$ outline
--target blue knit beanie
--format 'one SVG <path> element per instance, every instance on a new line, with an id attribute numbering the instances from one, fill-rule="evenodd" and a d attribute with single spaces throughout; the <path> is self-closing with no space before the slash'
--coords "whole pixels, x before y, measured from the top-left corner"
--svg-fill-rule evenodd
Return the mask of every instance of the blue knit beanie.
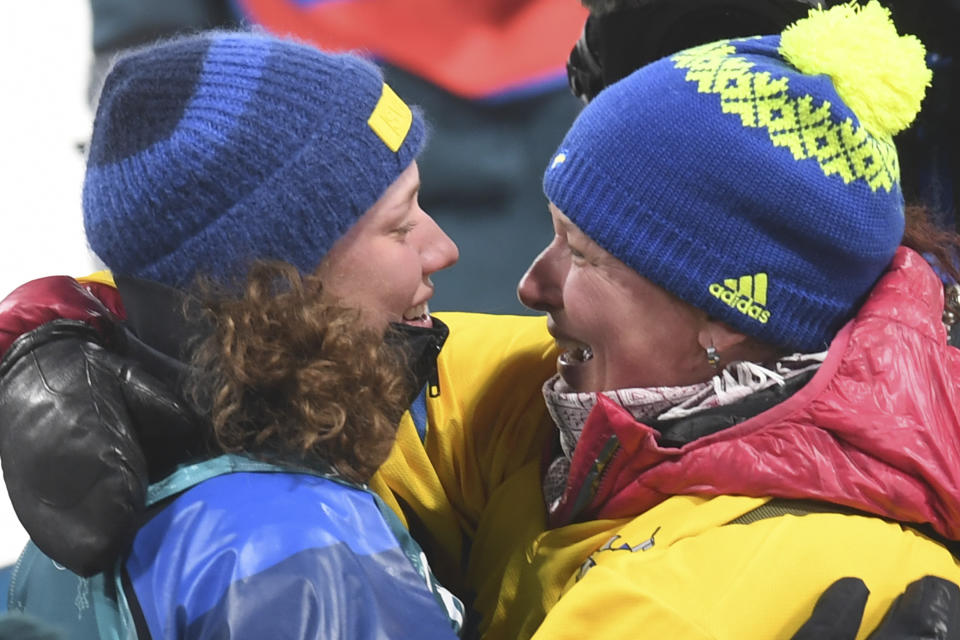
<path id="1" fill-rule="evenodd" d="M 582 111 L 544 173 L 545 195 L 593 240 L 649 280 L 746 334 L 773 344 L 802 351 L 822 350 L 859 305 L 890 262 L 904 231 L 903 198 L 899 183 L 899 166 L 892 135 L 913 121 L 930 79 L 921 42 L 910 36 L 898 36 L 886 10 L 874 1 L 862 7 L 843 5 L 813 12 L 780 35 L 718 42 L 688 50 L 646 66 L 603 92 Z"/>
<path id="2" fill-rule="evenodd" d="M 221 32 L 177 39 L 135 52 L 118 61 L 106 80 L 96 115 L 83 193 L 84 225 L 91 249 L 117 274 L 141 277 L 182 288 L 200 274 L 228 284 L 239 280 L 255 258 L 289 261 L 304 273 L 313 271 L 336 240 L 366 212 L 420 152 L 426 135 L 422 118 L 391 91 L 374 65 L 352 55 L 334 55 L 265 35 Z"/>

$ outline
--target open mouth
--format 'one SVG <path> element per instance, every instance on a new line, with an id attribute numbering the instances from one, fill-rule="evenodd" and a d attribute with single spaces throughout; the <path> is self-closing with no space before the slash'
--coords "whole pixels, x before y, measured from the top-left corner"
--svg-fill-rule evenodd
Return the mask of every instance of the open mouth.
<path id="1" fill-rule="evenodd" d="M 592 349 L 588 346 L 577 346 L 579 347 L 569 348 L 561 352 L 557 359 L 560 365 L 567 366 L 571 366 L 584 363 L 592 359 L 593 355 Z"/>
<path id="2" fill-rule="evenodd" d="M 559 376 L 555 383 L 554 390 L 561 392 L 570 392 L 584 388 L 584 378 L 589 376 L 590 369 L 588 364 L 594 357 L 592 346 L 574 339 L 559 335 L 555 327 L 548 325 L 548 329 L 554 337 L 556 346 L 560 352 L 557 358 L 557 372 Z"/>
<path id="3" fill-rule="evenodd" d="M 558 370 L 562 373 L 564 369 L 569 369 L 588 362 L 593 359 L 594 353 L 590 345 L 568 336 L 557 325 L 552 315 L 548 320 L 547 329 L 554 339 L 556 346 L 560 352 L 557 358 Z"/>
<path id="4" fill-rule="evenodd" d="M 434 325 L 430 316 L 428 303 L 424 302 L 408 309 L 403 313 L 402 318 L 403 324 L 419 327 L 430 328 Z"/>

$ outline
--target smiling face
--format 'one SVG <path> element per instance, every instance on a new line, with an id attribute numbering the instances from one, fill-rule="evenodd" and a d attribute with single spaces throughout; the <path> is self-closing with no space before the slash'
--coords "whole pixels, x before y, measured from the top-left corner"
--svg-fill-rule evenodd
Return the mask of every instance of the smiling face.
<path id="1" fill-rule="evenodd" d="M 561 351 L 558 361 L 558 370 L 569 391 L 592 392 L 625 388 L 686 385 L 709 379 L 714 372 L 705 360 L 703 344 L 714 327 L 703 312 L 682 301 L 643 277 L 592 241 L 555 206 L 549 205 L 556 236 L 533 262 L 519 284 L 518 295 L 524 306 L 547 312 L 549 329 Z"/>
<path id="2" fill-rule="evenodd" d="M 452 241 L 420 206 L 418 200 L 420 181 L 417 165 L 414 161 L 390 186 L 373 206 L 337 241 L 321 263 L 318 272 L 327 291 L 348 305 L 359 308 L 372 326 L 385 326 L 390 322 L 401 322 L 415 326 L 432 327 L 428 303 L 434 292 L 430 275 L 455 263 L 458 258 L 458 249 Z"/>

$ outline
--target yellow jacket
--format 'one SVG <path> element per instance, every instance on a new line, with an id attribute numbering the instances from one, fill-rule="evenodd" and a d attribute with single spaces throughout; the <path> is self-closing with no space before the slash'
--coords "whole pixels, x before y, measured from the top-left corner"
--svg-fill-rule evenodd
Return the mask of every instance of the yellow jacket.
<path id="1" fill-rule="evenodd" d="M 436 315 L 447 324 L 451 332 L 438 358 L 439 396 L 427 399 L 428 424 L 425 442 L 421 441 L 409 412 L 403 416 L 392 453 L 369 484 L 400 517 L 429 556 L 434 572 L 443 584 L 457 593 L 464 594 L 463 563 L 490 495 L 528 461 L 539 459 L 553 428 L 542 399 L 541 383 L 555 372 L 556 351 L 543 317 L 502 316 L 462 313 L 440 313 Z"/>
<path id="2" fill-rule="evenodd" d="M 837 578 L 847 575 L 862 577 L 871 590 L 860 638 L 877 624 L 895 596 L 913 579 L 931 573 L 960 583 L 960 570 L 947 550 L 912 531 L 876 518 L 827 513 L 770 518 L 747 525 L 727 523 L 765 503 L 769 498 L 673 496 L 637 517 L 590 520 L 548 530 L 541 488 L 541 453 L 554 432 L 542 400 L 539 384 L 554 372 L 556 353 L 542 318 L 439 314 L 452 332 L 438 360 L 441 396 L 428 400 L 428 432 L 422 444 L 409 414 L 404 416 L 393 453 L 370 484 L 391 505 L 429 554 L 439 580 L 463 595 L 475 595 L 474 606 L 482 617 L 481 630 L 487 640 L 526 638 L 620 638 L 638 635 L 676 638 L 789 638 L 808 617 L 818 596 Z"/>
<path id="3" fill-rule="evenodd" d="M 636 518 L 586 521 L 536 533 L 511 549 L 497 548 L 496 539 L 511 529 L 509 520 L 497 522 L 499 530 L 482 532 L 474 546 L 471 566 L 496 565 L 508 557 L 503 579 L 487 574 L 486 591 L 497 591 L 483 624 L 485 639 L 614 638 L 639 637 L 682 639 L 790 638 L 810 614 L 819 595 L 837 578 L 848 575 L 863 578 L 871 592 L 859 638 L 877 625 L 892 601 L 911 580 L 930 574 L 960 581 L 960 570 L 947 550 L 907 528 L 876 518 L 830 513 L 779 516 L 747 524 L 725 524 L 765 503 L 768 498 L 673 496 Z M 532 511 L 541 496 L 524 494 Z"/>

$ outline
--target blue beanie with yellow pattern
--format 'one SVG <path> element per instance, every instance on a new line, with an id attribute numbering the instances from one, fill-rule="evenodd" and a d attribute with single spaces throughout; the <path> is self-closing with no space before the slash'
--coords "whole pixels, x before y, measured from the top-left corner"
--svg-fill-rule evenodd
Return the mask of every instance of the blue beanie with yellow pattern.
<path id="1" fill-rule="evenodd" d="M 904 228 L 904 207 L 893 135 L 913 121 L 932 75 L 925 65 L 923 45 L 914 37 L 898 35 L 887 10 L 873 0 L 862 7 L 852 3 L 814 12 L 779 35 L 718 42 L 690 49 L 648 65 L 601 92 L 581 113 L 545 171 L 544 189 L 548 199 L 603 248 L 654 283 L 748 335 L 773 344 L 802 351 L 821 351 L 850 317 L 888 265 L 901 240 Z"/>
<path id="2" fill-rule="evenodd" d="M 375 65 L 354 56 L 328 54 L 311 47 L 261 34 L 216 32 L 167 41 L 120 58 L 106 80 L 97 111 L 83 191 L 84 224 L 90 247 L 117 274 L 141 277 L 182 288 L 200 274 L 228 284 L 241 279 L 254 259 L 284 260 L 306 273 L 313 271 L 330 248 L 383 193 L 420 152 L 425 138 L 424 120 L 387 86 Z"/>

